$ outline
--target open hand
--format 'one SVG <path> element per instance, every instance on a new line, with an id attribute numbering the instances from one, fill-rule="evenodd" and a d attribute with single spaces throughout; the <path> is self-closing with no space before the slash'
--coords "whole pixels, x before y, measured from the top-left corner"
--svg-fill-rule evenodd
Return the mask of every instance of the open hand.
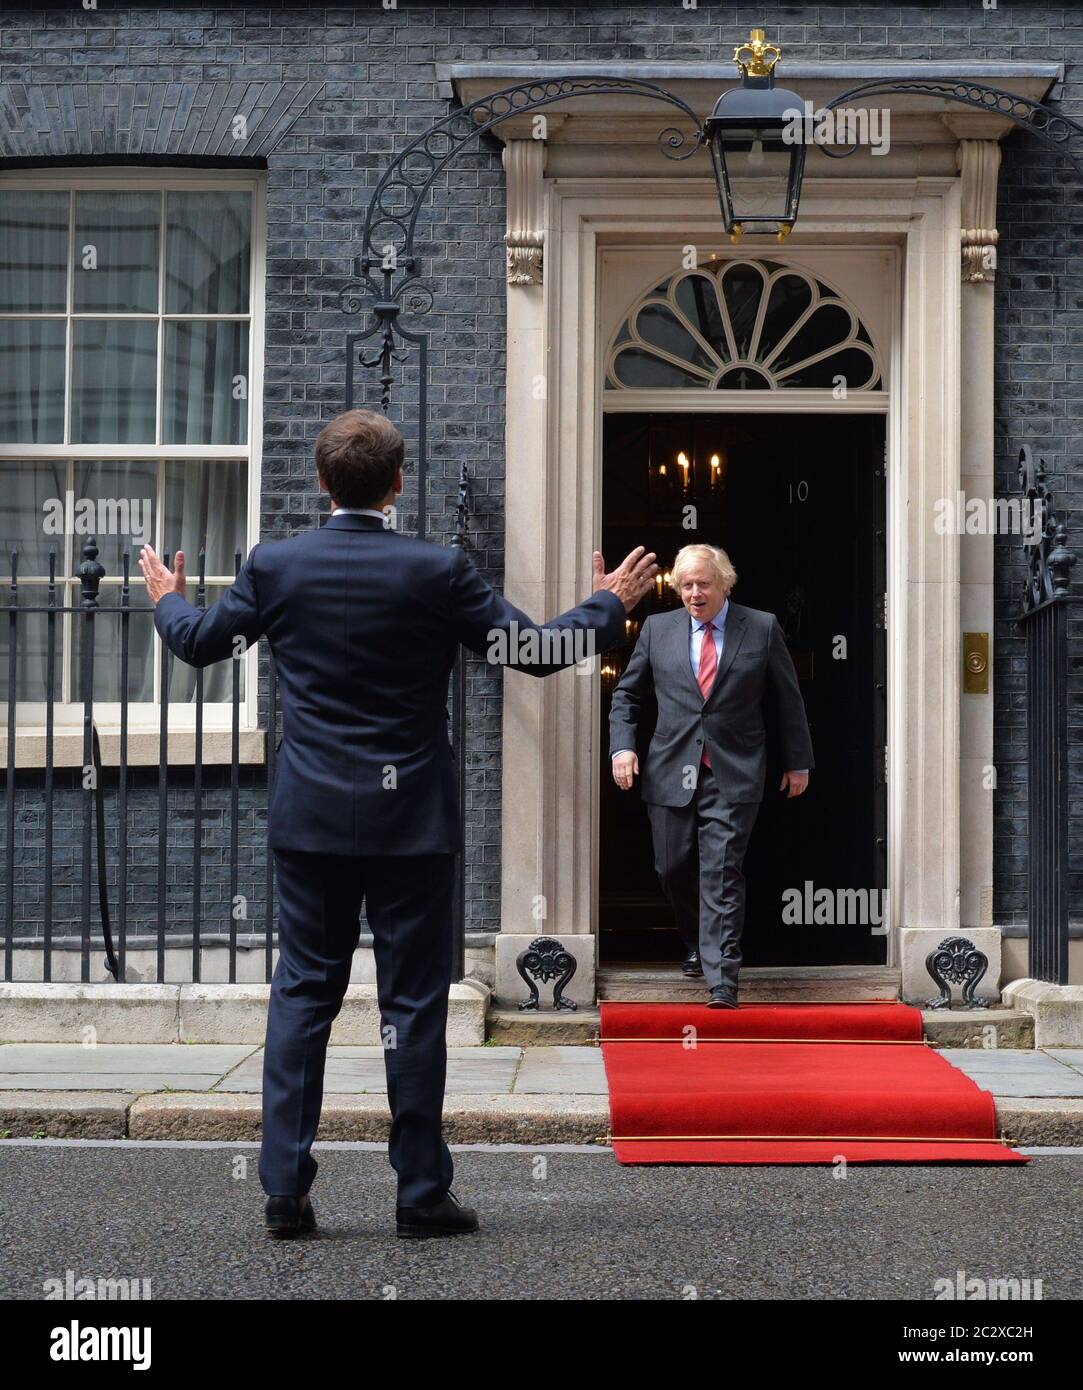
<path id="1" fill-rule="evenodd" d="M 616 594 L 624 605 L 626 612 L 630 612 L 649 590 L 658 572 L 655 553 L 646 553 L 644 546 L 637 546 L 613 572 L 606 573 L 603 555 L 598 551 L 593 552 L 593 590 L 607 589 Z"/>
<path id="2" fill-rule="evenodd" d="M 175 556 L 175 571 L 170 571 L 163 563 L 149 544 L 142 547 L 138 563 L 146 582 L 148 595 L 155 606 L 164 594 L 171 592 L 177 593 L 182 597 L 186 597 L 185 559 L 183 552 L 178 550 Z"/>

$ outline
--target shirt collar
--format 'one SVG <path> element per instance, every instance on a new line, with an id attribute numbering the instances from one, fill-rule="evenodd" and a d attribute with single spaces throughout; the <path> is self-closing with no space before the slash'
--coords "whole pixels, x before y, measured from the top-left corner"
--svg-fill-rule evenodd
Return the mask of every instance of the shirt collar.
<path id="1" fill-rule="evenodd" d="M 342 514 L 366 515 L 375 517 L 383 521 L 387 520 L 384 512 L 376 509 L 368 508 L 359 508 L 335 507 L 332 513 L 333 517 Z"/>
<path id="2" fill-rule="evenodd" d="M 710 622 L 721 631 L 725 626 L 728 613 L 729 602 L 728 597 L 724 600 L 723 606 Z M 707 624 L 692 617 L 692 628 L 693 632 L 697 632 L 707 627 Z"/>

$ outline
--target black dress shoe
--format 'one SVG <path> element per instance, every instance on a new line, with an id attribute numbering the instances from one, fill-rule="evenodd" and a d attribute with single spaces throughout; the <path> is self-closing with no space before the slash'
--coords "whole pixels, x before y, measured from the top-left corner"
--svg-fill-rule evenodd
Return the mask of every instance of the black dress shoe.
<path id="1" fill-rule="evenodd" d="M 439 1203 L 424 1207 L 412 1207 L 396 1206 L 397 1236 L 407 1238 L 423 1238 L 451 1236 L 477 1231 L 479 1223 L 475 1209 L 462 1206 L 450 1191 Z"/>
<path id="2" fill-rule="evenodd" d="M 684 975 L 692 977 L 702 977 L 703 973 L 700 957 L 698 950 L 691 950 L 686 956 L 682 964 L 682 971 Z"/>
<path id="3" fill-rule="evenodd" d="M 720 984 L 711 988 L 709 993 L 708 1008 L 722 1008 L 735 1009 L 739 1007 L 736 991 Z"/>
<path id="4" fill-rule="evenodd" d="M 302 1197 L 292 1196 L 268 1196 L 265 1208 L 265 1221 L 268 1232 L 276 1238 L 292 1238 L 302 1233 L 316 1230 L 316 1219 L 310 1199 L 307 1194 Z"/>

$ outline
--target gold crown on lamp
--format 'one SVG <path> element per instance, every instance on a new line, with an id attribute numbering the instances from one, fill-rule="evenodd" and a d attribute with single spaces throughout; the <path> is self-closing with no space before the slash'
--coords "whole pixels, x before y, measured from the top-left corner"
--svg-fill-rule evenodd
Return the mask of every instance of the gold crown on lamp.
<path id="1" fill-rule="evenodd" d="M 765 42 L 765 31 L 761 29 L 753 29 L 749 40 L 735 47 L 733 60 L 745 75 L 753 77 L 767 77 L 781 58 L 781 50 L 777 45 Z"/>

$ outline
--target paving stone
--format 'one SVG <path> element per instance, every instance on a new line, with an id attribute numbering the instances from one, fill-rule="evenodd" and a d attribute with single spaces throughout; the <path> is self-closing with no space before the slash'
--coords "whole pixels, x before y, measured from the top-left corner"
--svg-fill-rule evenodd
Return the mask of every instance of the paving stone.
<path id="1" fill-rule="evenodd" d="M 92 1048 L 78 1044 L 10 1043 L 0 1049 L 0 1074 L 50 1073 L 85 1074 L 129 1073 L 136 1074 L 146 1071 L 158 1074 L 177 1073 L 221 1074 L 248 1058 L 253 1050 L 250 1044 L 99 1044 Z"/>
<path id="2" fill-rule="evenodd" d="M 1000 1097 L 1083 1097 L 1083 1074 L 1042 1053 L 976 1052 L 953 1049 L 950 1055 L 946 1050 L 943 1055 L 984 1089 Z"/>
<path id="3" fill-rule="evenodd" d="M 539 1067 L 521 1073 L 515 1080 L 514 1094 L 563 1094 L 568 1096 L 589 1094 L 608 1095 L 608 1088 L 604 1070 L 580 1066 L 564 1068 L 555 1067 L 547 1068 Z"/>
<path id="4" fill-rule="evenodd" d="M 133 1072 L 67 1073 L 21 1073 L 0 1076 L 0 1091 L 93 1091 L 116 1090 L 147 1092 L 175 1090 L 191 1091 L 212 1089 L 220 1079 L 220 1073 L 201 1074 L 190 1072 L 157 1073 L 148 1071 Z"/>
<path id="5" fill-rule="evenodd" d="M 596 1066 L 601 1064 L 602 1060 L 601 1048 L 593 1046 L 559 1045 L 532 1047 L 523 1051 L 523 1065 L 548 1065 L 557 1064 L 562 1066 L 583 1064 Z"/>
<path id="6" fill-rule="evenodd" d="M 1061 1063 L 1083 1073 L 1083 1049 L 1065 1048 L 1057 1048 L 1055 1049 L 1044 1049 L 1045 1053 Z"/>

